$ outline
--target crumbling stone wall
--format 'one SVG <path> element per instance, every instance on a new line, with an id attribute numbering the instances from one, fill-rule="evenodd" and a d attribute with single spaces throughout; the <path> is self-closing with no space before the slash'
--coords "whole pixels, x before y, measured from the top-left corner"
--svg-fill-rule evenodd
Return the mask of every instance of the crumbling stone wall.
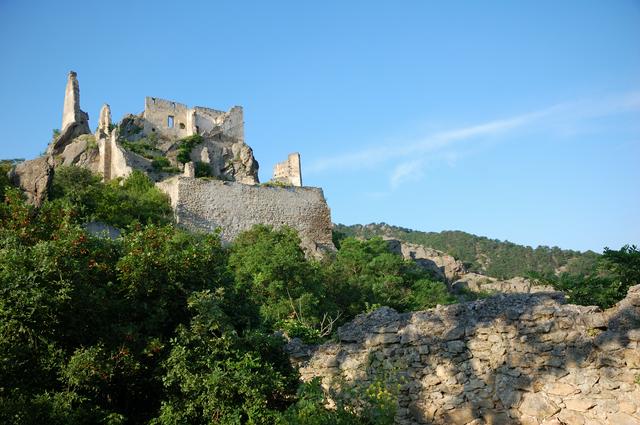
<path id="1" fill-rule="evenodd" d="M 189 108 L 187 105 L 169 100 L 152 97 L 146 97 L 143 115 L 143 135 L 156 134 L 175 139 L 186 137 L 195 134 L 200 134 L 206 137 L 220 131 L 226 136 L 240 141 L 244 141 L 244 131 L 243 108 L 236 105 L 227 112 L 204 107 Z"/>
<path id="2" fill-rule="evenodd" d="M 179 176 L 157 183 L 160 188 L 170 196 L 175 212 L 177 223 L 191 230 L 212 231 L 221 227 L 221 239 L 226 242 L 233 240 L 240 232 L 250 229 L 254 224 L 265 224 L 277 227 L 287 225 L 297 230 L 302 241 L 302 246 L 308 253 L 313 254 L 334 250 L 332 239 L 332 226 L 329 207 L 320 188 L 302 187 L 270 187 L 246 185 L 241 183 L 187 178 Z"/>
<path id="3" fill-rule="evenodd" d="M 627 298 L 604 313 L 596 307 L 566 305 L 562 293 L 507 294 L 463 304 L 440 307 L 426 311 L 400 314 L 389 308 L 382 308 L 368 315 L 362 315 L 338 330 L 339 342 L 331 342 L 317 348 L 297 346 L 291 357 L 300 364 L 303 380 L 319 376 L 328 388 L 338 382 L 366 382 L 386 370 L 403 377 L 396 420 L 398 424 L 598 424 L 625 425 L 640 424 L 640 285 L 630 288 Z"/>
<path id="4" fill-rule="evenodd" d="M 182 138 L 194 134 L 194 127 L 192 111 L 188 106 L 177 102 L 151 97 L 145 97 L 145 107 L 143 115 L 144 121 L 144 127 L 143 131 L 145 135 L 149 135 L 153 133 L 165 135 L 174 138 Z M 171 128 L 169 125 L 169 117 L 172 117 Z"/>
<path id="5" fill-rule="evenodd" d="M 302 186 L 302 179 L 300 157 L 300 153 L 290 153 L 285 161 L 278 163 L 274 166 L 273 176 L 273 180 L 294 186 Z"/>

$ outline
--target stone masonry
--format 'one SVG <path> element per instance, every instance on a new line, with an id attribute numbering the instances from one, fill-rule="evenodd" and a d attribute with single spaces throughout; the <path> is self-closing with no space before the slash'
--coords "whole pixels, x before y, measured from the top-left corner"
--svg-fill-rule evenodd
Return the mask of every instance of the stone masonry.
<path id="1" fill-rule="evenodd" d="M 229 243 L 241 232 L 249 229 L 256 224 L 267 224 L 277 228 L 286 225 L 298 230 L 304 250 L 310 255 L 318 255 L 335 250 L 332 241 L 332 225 L 329 208 L 320 188 L 301 188 L 300 158 L 298 153 L 289 155 L 286 169 L 288 182 L 295 187 L 288 188 L 259 186 L 258 165 L 252 150 L 244 141 L 243 109 L 236 105 L 226 112 L 204 107 L 190 107 L 173 101 L 150 97 L 146 97 L 144 113 L 136 115 L 127 114 L 117 126 L 112 123 L 110 106 L 105 103 L 101 109 L 95 134 L 89 130 L 88 114 L 80 109 L 80 90 L 76 73 L 71 71 L 68 76 L 65 94 L 61 133 L 49 145 L 45 156 L 19 164 L 10 171 L 10 179 L 24 190 L 30 202 L 39 206 L 46 198 L 56 166 L 79 166 L 101 174 L 105 181 L 128 177 L 135 169 L 147 174 L 158 186 L 170 196 L 178 224 L 187 228 L 200 231 L 221 231 L 222 240 Z M 199 135 L 190 141 L 196 144 L 189 147 L 189 162 L 177 157 L 183 153 L 184 137 Z M 167 164 L 158 166 L 160 159 Z M 197 173 L 204 178 L 196 178 Z"/>
<path id="2" fill-rule="evenodd" d="M 303 379 L 321 377 L 325 388 L 339 388 L 340 384 L 364 384 L 385 373 L 401 383 L 396 420 L 397 424 L 501 424 L 640 425 L 640 285 L 630 288 L 626 298 L 614 307 L 603 312 L 597 308 L 564 304 L 562 293 L 504 294 L 473 302 L 402 314 L 385 307 L 367 315 L 361 315 L 338 330 L 339 341 L 327 343 L 319 347 L 302 346 L 294 339 L 288 347 L 297 347 L 290 355 L 300 365 Z"/>
<path id="3" fill-rule="evenodd" d="M 273 177 L 273 181 L 279 182 L 298 187 L 302 186 L 302 178 L 300 157 L 300 153 L 291 153 L 285 161 L 278 163 L 274 166 Z"/>
<path id="4" fill-rule="evenodd" d="M 302 246 L 308 254 L 314 255 L 335 249 L 332 242 L 332 225 L 329 208 L 324 197 L 322 189 L 309 187 L 270 187 L 247 185 L 241 183 L 196 179 L 180 176 L 157 183 L 161 190 L 169 194 L 175 212 L 177 223 L 189 229 L 199 231 L 213 231 L 220 226 L 222 240 L 228 242 L 232 240 L 241 232 L 249 229 L 255 224 L 268 224 L 276 228 L 287 225 L 297 230 L 302 242 Z"/>

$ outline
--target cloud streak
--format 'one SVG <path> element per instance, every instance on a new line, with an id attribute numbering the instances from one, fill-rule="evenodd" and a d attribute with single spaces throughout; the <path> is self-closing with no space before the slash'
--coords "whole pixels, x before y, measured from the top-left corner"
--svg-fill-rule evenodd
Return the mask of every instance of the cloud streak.
<path id="1" fill-rule="evenodd" d="M 347 152 L 332 156 L 318 159 L 307 166 L 305 171 L 310 174 L 318 174 L 331 170 L 355 170 L 378 165 L 393 161 L 401 161 L 394 168 L 389 177 L 389 183 L 392 189 L 397 188 L 402 182 L 419 179 L 423 174 L 422 169 L 426 163 L 425 155 L 441 152 L 446 149 L 483 138 L 499 140 L 502 136 L 533 127 L 556 131 L 569 124 L 579 126 L 579 122 L 588 119 L 640 109 L 640 92 L 633 92 L 623 95 L 604 97 L 597 100 L 586 100 L 563 103 L 527 113 L 470 126 L 433 133 L 415 141 L 373 146 L 356 152 Z"/>

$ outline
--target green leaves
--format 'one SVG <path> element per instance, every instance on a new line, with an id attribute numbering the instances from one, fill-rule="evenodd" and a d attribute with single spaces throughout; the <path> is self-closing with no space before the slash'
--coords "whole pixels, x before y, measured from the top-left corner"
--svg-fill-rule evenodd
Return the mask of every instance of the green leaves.
<path id="1" fill-rule="evenodd" d="M 196 145 L 202 143 L 204 139 L 201 135 L 195 134 L 196 135 L 189 136 L 179 140 L 177 159 L 180 162 L 184 164 L 191 161 L 191 157 L 190 159 L 191 152 Z"/>
<path id="2" fill-rule="evenodd" d="M 156 188 L 149 178 L 141 172 L 136 170 L 130 176 L 123 180 L 117 179 L 107 183 L 102 183 L 99 177 L 84 169 L 76 167 L 57 167 L 50 192 L 50 197 L 54 202 L 73 210 L 73 215 L 79 222 L 100 221 L 124 229 L 135 223 L 147 224 L 145 223 L 166 224 L 171 222 L 173 213 L 167 196 Z"/>

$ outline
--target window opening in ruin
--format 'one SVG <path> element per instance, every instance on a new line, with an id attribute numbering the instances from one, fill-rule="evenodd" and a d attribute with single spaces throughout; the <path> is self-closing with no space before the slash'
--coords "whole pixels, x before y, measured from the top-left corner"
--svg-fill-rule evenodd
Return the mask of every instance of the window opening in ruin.
<path id="1" fill-rule="evenodd" d="M 185 124 L 183 123 L 179 123 L 179 128 L 181 129 L 185 129 Z"/>
<path id="2" fill-rule="evenodd" d="M 169 115 L 168 118 L 167 122 L 168 128 L 173 128 L 174 126 L 174 116 Z"/>

